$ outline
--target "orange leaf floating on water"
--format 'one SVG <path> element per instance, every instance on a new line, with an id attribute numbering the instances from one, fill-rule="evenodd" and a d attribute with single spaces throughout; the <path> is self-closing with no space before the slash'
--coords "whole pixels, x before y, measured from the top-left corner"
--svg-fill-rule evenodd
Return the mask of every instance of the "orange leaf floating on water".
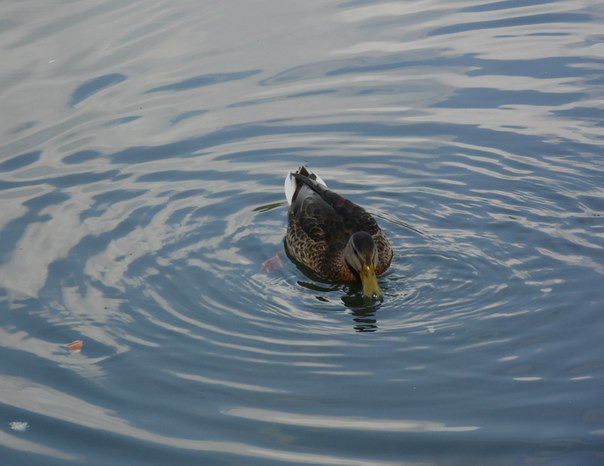
<path id="1" fill-rule="evenodd" d="M 279 269 L 283 267 L 278 251 L 274 256 L 264 261 L 261 265 L 261 270 L 267 274 Z"/>
<path id="2" fill-rule="evenodd" d="M 77 340 L 65 345 L 70 351 L 74 352 L 78 352 L 82 349 L 83 343 L 83 341 L 81 340 Z"/>

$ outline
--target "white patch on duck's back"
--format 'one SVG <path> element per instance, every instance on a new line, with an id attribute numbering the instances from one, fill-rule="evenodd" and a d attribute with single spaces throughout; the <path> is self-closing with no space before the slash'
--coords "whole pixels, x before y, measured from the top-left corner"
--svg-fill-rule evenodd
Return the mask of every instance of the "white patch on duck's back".
<path id="1" fill-rule="evenodd" d="M 285 194 L 288 204 L 291 205 L 297 186 L 295 177 L 293 177 L 290 171 L 285 178 L 284 186 Z M 321 177 L 307 169 L 310 175 L 314 175 L 317 182 L 327 188 L 326 184 Z"/>
<path id="2" fill-rule="evenodd" d="M 291 205 L 295 191 L 296 187 L 296 181 L 294 177 L 293 178 L 292 173 L 288 173 L 286 177 L 285 178 L 284 186 L 285 194 L 288 204 L 289 205 Z"/>

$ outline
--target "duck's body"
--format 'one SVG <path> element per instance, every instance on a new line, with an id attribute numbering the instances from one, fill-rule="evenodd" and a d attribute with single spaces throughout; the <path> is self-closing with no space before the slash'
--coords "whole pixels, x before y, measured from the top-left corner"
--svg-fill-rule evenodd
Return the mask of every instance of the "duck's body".
<path id="1" fill-rule="evenodd" d="M 390 244 L 372 216 L 359 206 L 329 190 L 322 179 L 302 166 L 297 172 L 288 174 L 285 183 L 286 196 L 289 204 L 286 244 L 288 254 L 295 260 L 328 280 L 341 283 L 363 282 L 364 293 L 371 297 L 381 297 L 381 292 L 375 278 L 389 267 L 393 254 Z"/>

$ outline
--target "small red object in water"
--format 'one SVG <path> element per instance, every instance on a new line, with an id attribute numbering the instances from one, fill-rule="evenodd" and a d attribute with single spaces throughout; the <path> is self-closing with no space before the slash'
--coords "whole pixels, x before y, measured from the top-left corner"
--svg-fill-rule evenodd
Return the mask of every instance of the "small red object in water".
<path id="1" fill-rule="evenodd" d="M 274 271 L 282 268 L 283 267 L 278 251 L 274 256 L 262 262 L 261 266 L 261 270 L 266 273 L 270 273 Z"/>
<path id="2" fill-rule="evenodd" d="M 70 351 L 74 352 L 78 352 L 82 349 L 83 343 L 83 341 L 81 340 L 77 340 L 65 345 Z"/>

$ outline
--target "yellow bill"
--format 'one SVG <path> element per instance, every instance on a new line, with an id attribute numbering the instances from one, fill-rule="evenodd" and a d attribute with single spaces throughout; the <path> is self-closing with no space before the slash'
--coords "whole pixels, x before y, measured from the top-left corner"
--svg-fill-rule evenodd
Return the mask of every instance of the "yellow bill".
<path id="1" fill-rule="evenodd" d="M 363 288 L 364 295 L 371 299 L 378 300 L 382 300 L 382 292 L 378 284 L 374 264 L 370 265 L 366 265 L 361 268 L 360 276 Z"/>

